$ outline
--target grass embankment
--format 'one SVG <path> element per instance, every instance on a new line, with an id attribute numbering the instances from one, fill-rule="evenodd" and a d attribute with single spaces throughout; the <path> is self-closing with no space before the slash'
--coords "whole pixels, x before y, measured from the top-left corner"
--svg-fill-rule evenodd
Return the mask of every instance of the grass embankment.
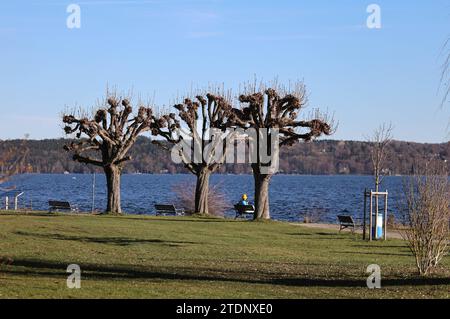
<path id="1" fill-rule="evenodd" d="M 255 298 L 337 298 L 346 297 L 369 298 L 450 297 L 450 257 L 446 256 L 439 271 L 432 277 L 425 280 L 415 277 L 414 259 L 402 240 L 369 243 L 361 240 L 360 235 L 342 234 L 321 229 L 313 229 L 276 222 L 259 223 L 244 221 L 230 221 L 213 219 L 127 216 L 122 217 L 0 213 L 0 258 L 13 260 L 12 265 L 0 265 L 0 298 L 33 297 L 67 298 Z M 371 264 L 381 265 L 383 289 L 369 290 L 366 286 L 366 267 Z M 66 288 L 67 266 L 72 263 L 79 264 L 82 271 L 81 289 Z"/>

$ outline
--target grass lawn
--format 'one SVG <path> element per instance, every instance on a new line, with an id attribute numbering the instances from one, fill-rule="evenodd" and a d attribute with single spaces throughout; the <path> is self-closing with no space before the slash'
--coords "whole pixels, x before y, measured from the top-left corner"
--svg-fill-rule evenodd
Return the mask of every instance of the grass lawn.
<path id="1" fill-rule="evenodd" d="M 0 264 L 0 298 L 290 298 L 450 298 L 450 257 L 446 256 L 437 272 L 428 279 L 417 278 L 413 258 L 405 242 L 398 240 L 371 243 L 362 241 L 360 235 L 307 228 L 279 222 L 267 222 L 231 221 L 216 219 L 127 216 L 123 217 L 25 213 L 4 213 L 0 214 L 0 260 L 13 259 L 12 265 Z M 382 275 L 382 289 L 371 290 L 366 287 L 366 267 L 371 264 L 380 264 Z M 67 266 L 73 263 L 80 265 L 82 272 L 81 290 L 66 288 Z"/>

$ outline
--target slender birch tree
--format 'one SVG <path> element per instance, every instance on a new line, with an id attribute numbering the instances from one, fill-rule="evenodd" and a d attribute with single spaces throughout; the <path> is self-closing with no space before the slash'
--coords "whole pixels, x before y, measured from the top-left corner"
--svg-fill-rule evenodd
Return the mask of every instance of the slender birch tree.
<path id="1" fill-rule="evenodd" d="M 379 193 L 379 188 L 383 180 L 382 174 L 385 167 L 388 156 L 388 151 L 387 147 L 392 141 L 392 136 L 393 128 L 392 124 L 386 124 L 384 123 L 375 130 L 372 137 L 367 138 L 370 146 L 370 154 L 372 165 L 374 179 L 375 191 Z"/>

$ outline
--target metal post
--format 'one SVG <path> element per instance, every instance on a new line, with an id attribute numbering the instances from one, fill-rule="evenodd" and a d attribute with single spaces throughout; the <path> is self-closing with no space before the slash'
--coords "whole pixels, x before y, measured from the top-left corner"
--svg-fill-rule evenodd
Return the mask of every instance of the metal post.
<path id="1" fill-rule="evenodd" d="M 366 238 L 366 220 L 367 202 L 367 188 L 365 188 L 364 193 L 364 206 L 363 223 L 363 240 L 367 239 Z"/>
<path id="2" fill-rule="evenodd" d="M 373 205 L 373 200 L 372 191 L 370 191 L 370 214 L 369 221 L 370 219 L 369 228 L 369 239 L 371 242 L 373 238 L 372 229 L 372 221 Z"/>
<path id="3" fill-rule="evenodd" d="M 92 208 L 91 212 L 93 213 L 95 209 L 95 190 L 96 176 L 94 171 L 93 175 L 93 179 L 92 192 Z"/>
<path id="4" fill-rule="evenodd" d="M 5 210 L 9 210 L 9 199 L 7 195 L 5 198 Z"/>
<path id="5" fill-rule="evenodd" d="M 24 194 L 24 192 L 20 192 L 16 194 L 14 199 L 14 203 L 15 211 L 19 210 L 18 209 L 18 198 Z"/>
<path id="6" fill-rule="evenodd" d="M 375 220 L 375 239 L 378 239 L 377 235 L 378 227 L 378 215 L 379 211 L 378 213 L 379 208 L 378 203 L 378 193 L 377 191 L 375 197 L 376 203 Z"/>
<path id="7" fill-rule="evenodd" d="M 384 229 L 384 239 L 386 242 L 387 238 L 387 214 L 388 198 L 388 192 L 386 189 L 385 200 L 385 212 Z"/>

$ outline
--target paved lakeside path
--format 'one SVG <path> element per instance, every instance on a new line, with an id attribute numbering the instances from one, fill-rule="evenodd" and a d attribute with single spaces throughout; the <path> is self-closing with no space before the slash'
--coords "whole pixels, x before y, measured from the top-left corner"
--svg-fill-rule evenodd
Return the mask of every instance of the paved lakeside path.
<path id="1" fill-rule="evenodd" d="M 309 228 L 314 229 L 319 229 L 334 230 L 339 233 L 339 226 L 338 224 L 334 224 L 312 223 L 290 223 L 291 225 Z M 387 235 L 387 239 L 403 239 L 403 238 L 398 230 L 388 230 Z M 355 228 L 355 233 L 362 234 L 363 232 L 361 228 L 357 228 L 356 230 Z M 343 233 L 347 232 L 351 232 L 347 229 L 346 229 L 342 231 Z"/>

